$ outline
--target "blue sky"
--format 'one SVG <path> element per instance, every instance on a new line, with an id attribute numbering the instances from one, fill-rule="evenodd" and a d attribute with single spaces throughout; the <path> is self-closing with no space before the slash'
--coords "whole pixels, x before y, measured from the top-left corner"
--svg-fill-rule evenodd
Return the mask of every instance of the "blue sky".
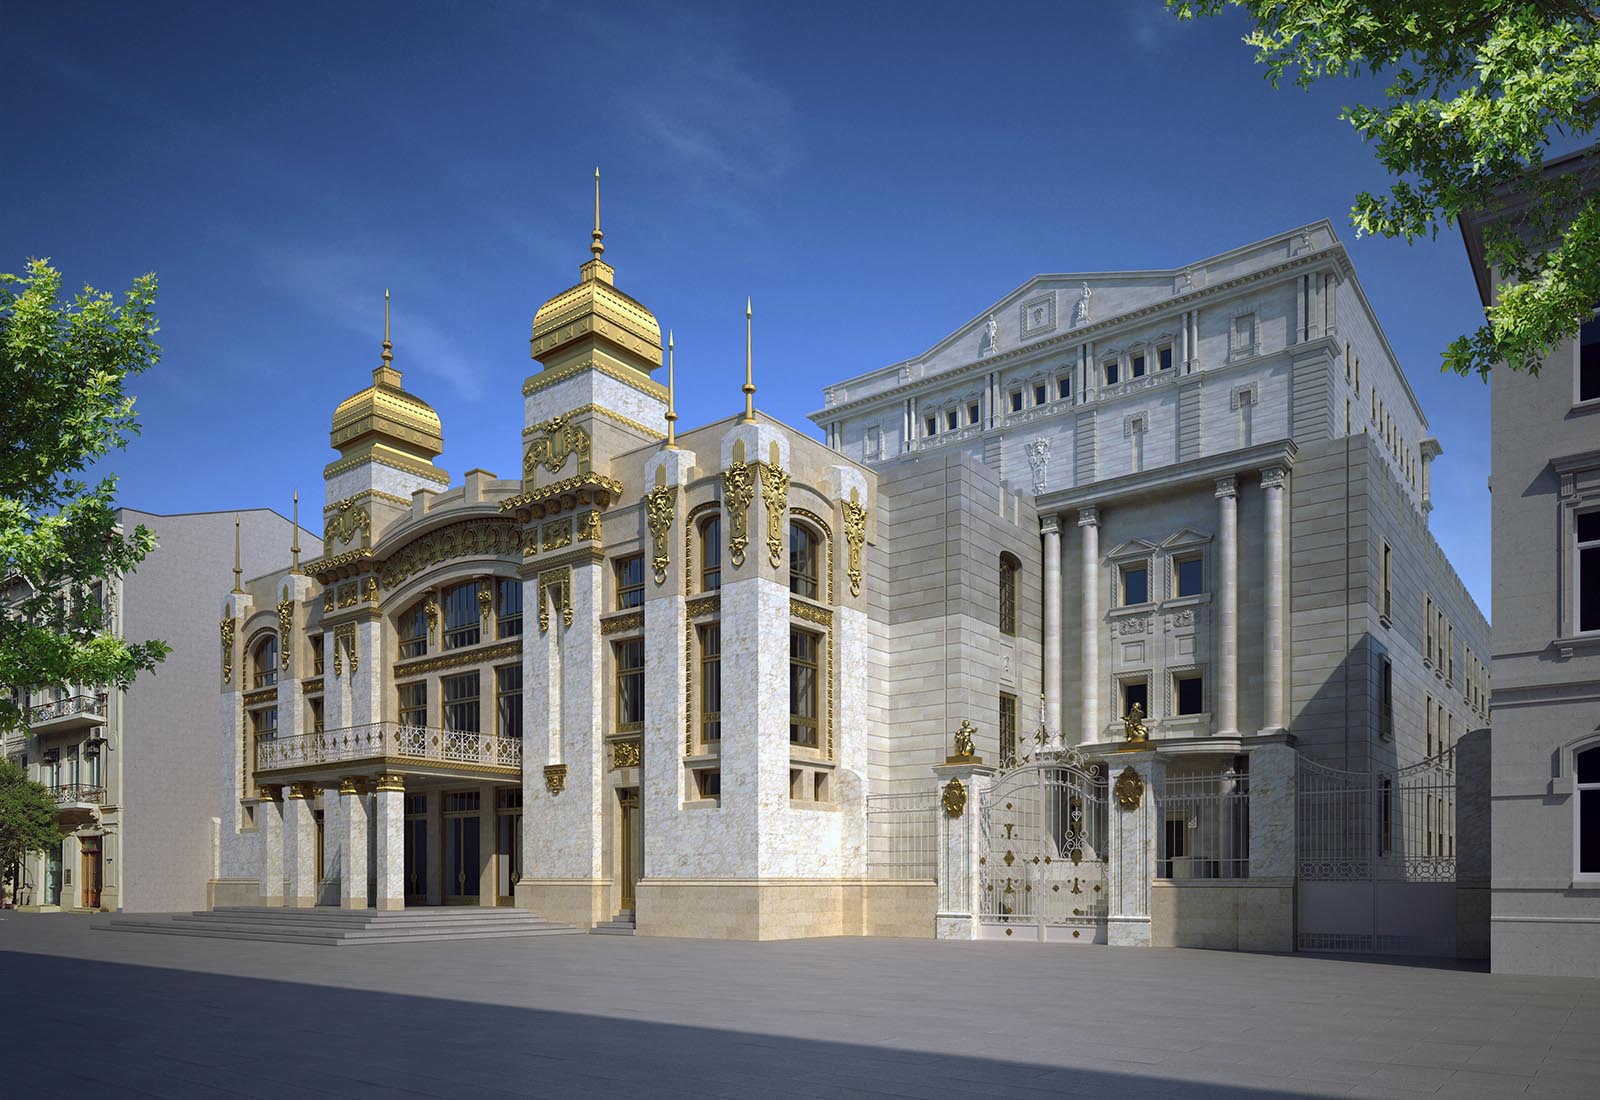
<path id="1" fill-rule="evenodd" d="M 145 434 L 113 462 L 124 504 L 161 513 L 271 505 L 286 513 L 296 487 L 318 512 L 330 414 L 378 365 L 384 287 L 393 290 L 395 366 L 444 419 L 445 469 L 516 473 L 530 318 L 540 302 L 572 283 L 587 252 L 593 166 L 603 171 L 606 254 L 622 286 L 676 333 L 681 424 L 705 422 L 741 408 L 744 297 L 754 299 L 757 405 L 804 429 L 825 384 L 916 354 L 1036 272 L 1175 266 L 1322 217 L 1333 220 L 1446 453 L 1435 471 L 1434 531 L 1482 607 L 1488 610 L 1488 388 L 1438 371 L 1441 348 L 1482 318 L 1458 233 L 1415 244 L 1356 239 L 1346 214 L 1356 192 L 1386 186 L 1382 169 L 1335 112 L 1362 87 L 1271 91 L 1233 19 L 1181 26 L 1154 0 L 1116 2 L 1018 4 L 982 12 L 971 4 L 640 5 L 25 5 L 8 10 L 0 55 L 7 171 L 0 174 L 0 271 L 49 255 L 69 283 L 121 290 L 141 271 L 159 273 L 163 363 L 135 385 Z"/>

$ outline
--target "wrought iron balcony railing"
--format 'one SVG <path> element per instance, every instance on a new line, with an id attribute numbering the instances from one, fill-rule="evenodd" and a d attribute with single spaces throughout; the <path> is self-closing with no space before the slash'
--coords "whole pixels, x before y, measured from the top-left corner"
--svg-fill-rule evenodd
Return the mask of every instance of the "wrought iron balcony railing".
<path id="1" fill-rule="evenodd" d="M 34 706 L 29 709 L 29 724 L 37 724 L 77 715 L 90 715 L 103 718 L 106 712 L 107 693 L 100 693 L 72 696 Z"/>
<path id="2" fill-rule="evenodd" d="M 263 739 L 256 742 L 256 771 L 262 772 L 348 762 L 389 760 L 522 768 L 522 739 L 389 722 L 381 722 L 310 733 L 294 737 Z"/>
<path id="3" fill-rule="evenodd" d="M 63 805 L 75 803 L 85 803 L 99 805 L 104 803 L 106 792 L 104 786 L 79 783 L 56 785 L 49 789 L 57 805 Z"/>

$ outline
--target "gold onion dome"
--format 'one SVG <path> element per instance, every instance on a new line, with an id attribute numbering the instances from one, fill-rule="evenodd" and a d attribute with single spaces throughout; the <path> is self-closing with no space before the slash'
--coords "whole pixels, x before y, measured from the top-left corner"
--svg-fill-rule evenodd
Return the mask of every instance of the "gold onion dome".
<path id="1" fill-rule="evenodd" d="M 403 389 L 401 372 L 392 367 L 392 344 L 389 337 L 388 291 L 385 295 L 385 331 L 381 365 L 373 371 L 373 384 L 343 400 L 334 411 L 330 436 L 330 444 L 347 457 L 379 451 L 399 454 L 423 462 L 429 462 L 443 451 L 442 426 L 439 416 L 427 402 Z"/>
<path id="2" fill-rule="evenodd" d="M 599 214 L 599 175 L 596 169 L 595 222 L 591 245 L 592 259 L 580 266 L 580 282 L 546 301 L 535 314 L 530 345 L 532 357 L 550 367 L 563 350 L 576 343 L 603 342 L 606 350 L 621 362 L 648 375 L 652 368 L 662 366 L 661 330 L 658 321 L 643 304 L 614 287 L 614 269 L 600 258 L 604 250 Z"/>

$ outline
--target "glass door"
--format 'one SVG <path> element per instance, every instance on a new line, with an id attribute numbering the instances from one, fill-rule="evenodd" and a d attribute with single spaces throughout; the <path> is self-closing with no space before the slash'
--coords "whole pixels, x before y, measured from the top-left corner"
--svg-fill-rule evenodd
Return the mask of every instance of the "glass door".
<path id="1" fill-rule="evenodd" d="M 497 814 L 496 877 L 497 882 L 496 903 L 502 906 L 514 905 L 514 888 L 522 876 L 522 792 L 521 788 L 501 787 L 496 792 Z"/>
<path id="2" fill-rule="evenodd" d="M 621 817 L 619 853 L 619 876 L 621 883 L 621 909 L 628 911 L 634 910 L 636 906 L 636 884 L 642 875 L 643 857 L 643 833 L 639 791 L 635 787 L 619 791 Z"/>
<path id="3" fill-rule="evenodd" d="M 428 843 L 427 794 L 405 794 L 404 849 L 405 904 L 410 905 L 426 905 L 428 890 Z"/>
<path id="4" fill-rule="evenodd" d="M 480 905 L 480 877 L 482 868 L 480 846 L 480 797 L 478 791 L 446 793 L 444 797 L 444 846 L 444 899 L 446 904 Z"/>
<path id="5" fill-rule="evenodd" d="M 45 904 L 59 906 L 61 900 L 63 869 L 63 849 L 62 842 L 58 842 L 47 851 L 45 883 Z"/>

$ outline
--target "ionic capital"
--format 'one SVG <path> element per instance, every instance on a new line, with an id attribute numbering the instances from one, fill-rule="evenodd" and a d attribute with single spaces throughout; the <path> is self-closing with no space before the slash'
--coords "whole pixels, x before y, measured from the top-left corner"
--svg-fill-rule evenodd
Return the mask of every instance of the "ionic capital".
<path id="1" fill-rule="evenodd" d="M 1079 527 L 1099 526 L 1100 518 L 1097 506 L 1087 506 L 1079 509 L 1077 523 Z"/>
<path id="2" fill-rule="evenodd" d="M 1060 531 L 1059 517 L 1056 514 L 1042 515 L 1039 520 L 1041 533 L 1045 535 L 1059 535 Z"/>
<path id="3" fill-rule="evenodd" d="M 1235 498 L 1237 494 L 1237 480 L 1235 476 L 1229 475 L 1216 479 L 1215 495 L 1218 499 Z"/>
<path id="4" fill-rule="evenodd" d="M 1270 466 L 1261 471 L 1261 484 L 1263 489 L 1281 490 L 1285 485 L 1286 472 L 1282 466 Z"/>

